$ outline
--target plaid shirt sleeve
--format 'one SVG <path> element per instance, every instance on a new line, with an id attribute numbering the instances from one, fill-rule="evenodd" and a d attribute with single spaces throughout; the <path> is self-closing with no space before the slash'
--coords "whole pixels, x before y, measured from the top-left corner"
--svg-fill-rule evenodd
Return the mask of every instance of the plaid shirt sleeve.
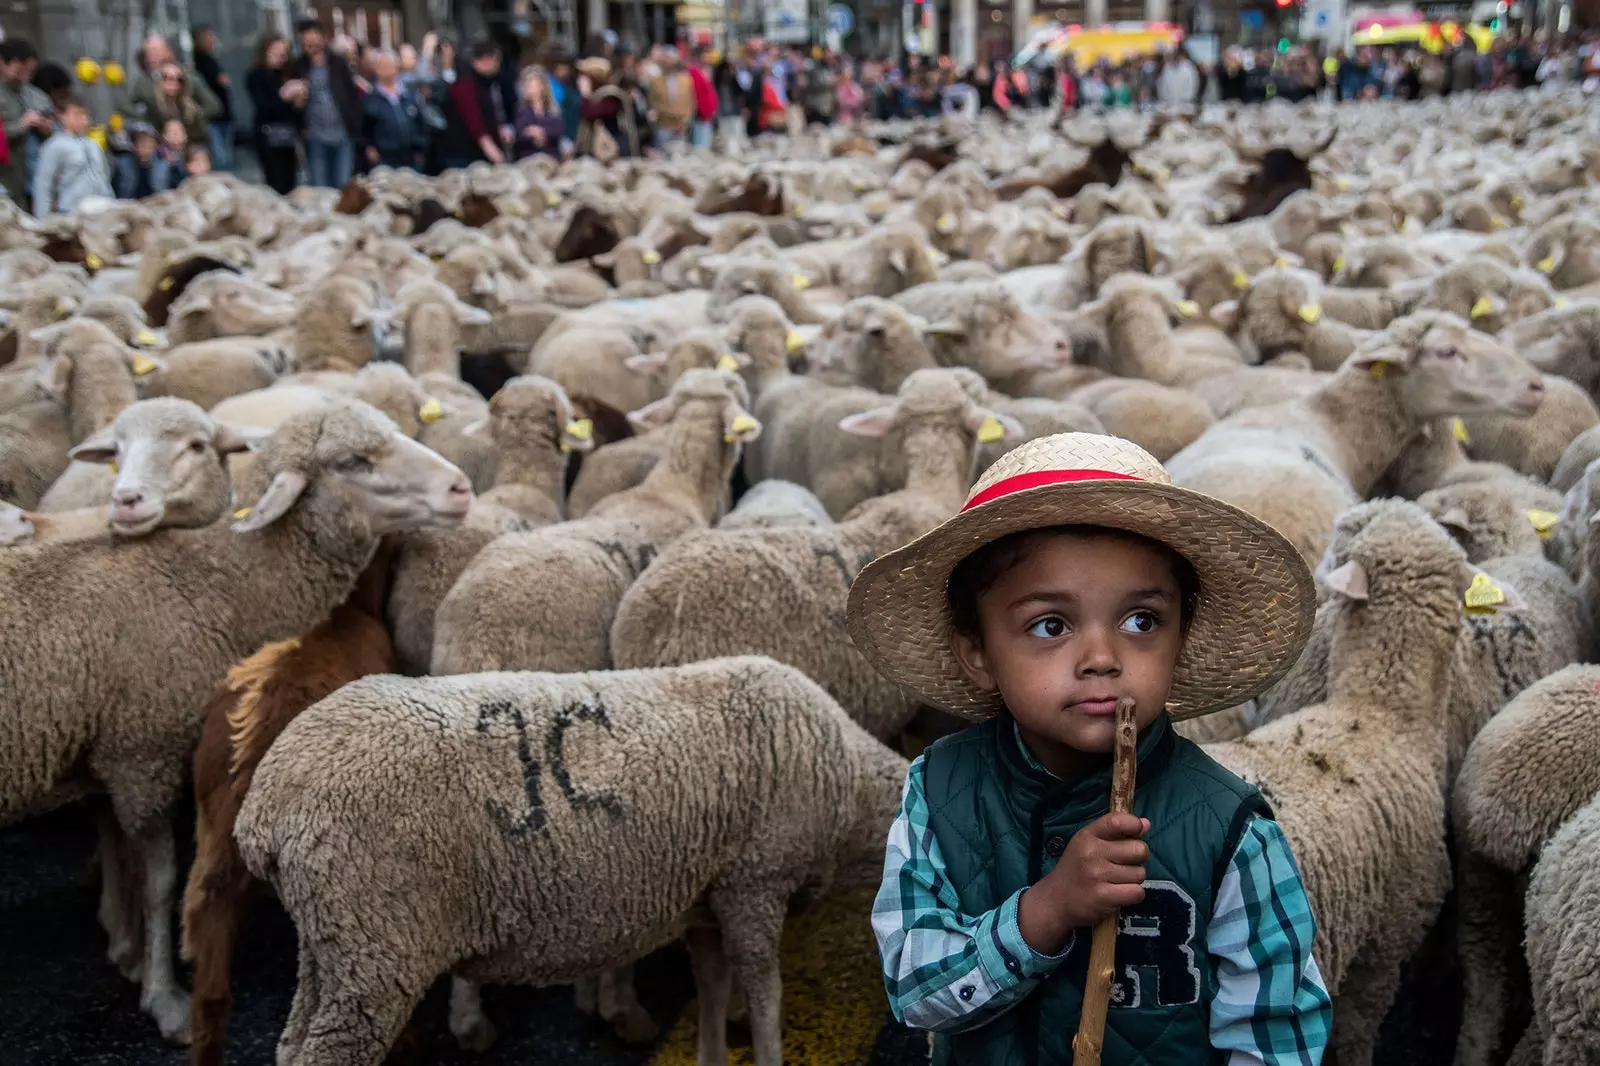
<path id="1" fill-rule="evenodd" d="M 874 905 L 873 925 L 880 947 L 888 996 L 895 1018 L 913 1027 L 954 1033 L 981 1026 L 1018 1002 L 1066 957 L 1071 940 L 1059 955 L 1046 956 L 1033 951 L 1022 937 L 1016 916 L 1021 890 L 984 915 L 964 915 L 956 891 L 945 876 L 945 863 L 931 828 L 923 781 L 923 761 L 920 757 L 910 766 L 901 809 L 889 833 L 883 881 Z"/>
<path id="2" fill-rule="evenodd" d="M 954 1033 L 980 1027 L 1020 1001 L 1071 952 L 1072 940 L 1055 956 L 1042 956 L 1027 945 L 1017 924 L 1018 891 L 993 910 L 977 916 L 964 914 L 930 827 L 920 756 L 911 766 L 900 811 L 889 833 L 884 875 L 872 914 L 891 1008 L 898 1020 L 915 1027 Z M 1217 965 L 1217 990 L 1211 1005 L 1211 1043 L 1230 1054 L 1230 1066 L 1320 1064 L 1331 1024 L 1331 1003 L 1311 954 L 1315 926 L 1288 844 L 1275 822 L 1256 818 L 1246 830 L 1222 881 L 1207 932 L 1208 947 Z"/>
<path id="3" fill-rule="evenodd" d="M 1216 963 L 1217 989 L 1211 1005 L 1210 1035 L 1213 1047 L 1229 1053 L 1229 1066 L 1294 1064 L 1316 1066 L 1321 1062 L 1331 1029 L 1332 1005 L 1312 953 L 1315 931 L 1314 919 L 1289 845 L 1275 821 L 1256 817 L 1246 829 L 1220 884 L 1207 934 L 1208 949 Z"/>

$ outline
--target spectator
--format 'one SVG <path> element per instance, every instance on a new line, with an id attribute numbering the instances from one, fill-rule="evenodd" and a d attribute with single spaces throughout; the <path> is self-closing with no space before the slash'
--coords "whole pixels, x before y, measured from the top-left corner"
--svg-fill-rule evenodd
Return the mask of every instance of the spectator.
<path id="1" fill-rule="evenodd" d="M 152 34 L 144 39 L 139 58 L 140 73 L 134 80 L 129 91 L 127 110 L 131 116 L 155 124 L 163 121 L 163 115 L 158 109 L 158 99 L 166 88 L 161 81 L 164 68 L 169 64 L 177 64 L 177 59 L 164 37 Z M 186 72 L 181 81 L 183 91 L 193 104 L 198 116 L 198 123 L 203 136 L 205 125 L 220 115 L 221 105 L 201 78 L 188 76 Z"/>
<path id="2" fill-rule="evenodd" d="M 408 43 L 401 43 L 397 50 L 397 63 L 401 83 L 409 89 L 418 72 L 418 53 L 416 47 Z"/>
<path id="3" fill-rule="evenodd" d="M 747 116 L 745 105 L 745 90 L 739 82 L 739 74 L 733 61 L 725 56 L 716 65 L 712 78 L 718 101 L 718 125 L 725 147 L 741 143 L 743 138 Z"/>
<path id="4" fill-rule="evenodd" d="M 446 169 L 465 167 L 476 161 L 487 161 L 494 164 L 504 163 L 514 140 L 512 125 L 514 107 L 503 96 L 500 79 L 501 55 L 499 47 L 491 41 L 484 40 L 474 44 L 470 50 L 468 66 L 460 70 L 449 90 L 450 124 L 444 135 L 444 165 Z"/>
<path id="5" fill-rule="evenodd" d="M 41 149 L 33 196 L 34 213 L 40 217 L 55 213 L 72 213 L 88 198 L 113 196 L 108 163 L 104 152 L 97 143 L 88 137 L 89 115 L 86 104 L 75 96 L 67 100 L 60 114 L 61 129 L 48 139 Z"/>
<path id="6" fill-rule="evenodd" d="M 156 76 L 157 88 L 145 120 L 163 127 L 170 122 L 180 122 L 188 141 L 203 142 L 209 135 L 209 124 L 189 89 L 187 75 L 176 62 L 168 61 L 162 65 Z"/>
<path id="7" fill-rule="evenodd" d="M 836 78 L 826 63 L 813 60 L 805 70 L 803 94 L 805 116 L 808 122 L 829 126 L 834 123 L 837 107 Z"/>
<path id="8" fill-rule="evenodd" d="M 39 65 L 32 78 L 33 87 L 43 93 L 50 102 L 50 110 L 58 115 L 63 108 L 67 99 L 73 95 L 74 77 L 62 64 L 47 61 Z M 57 124 L 53 124 L 52 129 L 59 128 Z"/>
<path id="9" fill-rule="evenodd" d="M 563 134 L 563 117 L 555 105 L 545 73 L 540 67 L 530 67 L 522 74 L 522 102 L 516 117 L 515 157 L 519 160 L 538 153 L 560 159 Z"/>
<path id="10" fill-rule="evenodd" d="M 655 147 L 665 152 L 671 144 L 684 141 L 695 118 L 697 107 L 696 95 L 692 77 L 684 71 L 677 53 L 669 51 L 661 59 L 661 72 L 649 83 L 648 96 L 651 122 L 655 129 Z"/>
<path id="11" fill-rule="evenodd" d="M 266 184 L 280 194 L 287 195 L 296 186 L 298 166 L 297 147 L 302 120 L 299 109 L 289 102 L 290 84 L 286 76 L 289 51 L 287 40 L 279 34 L 267 33 L 259 39 L 251 69 L 247 75 L 246 88 L 254 109 L 253 140 Z"/>
<path id="12" fill-rule="evenodd" d="M 838 121 L 844 126 L 853 126 L 861 119 L 865 102 L 865 94 L 861 86 L 856 81 L 849 67 L 847 66 L 841 70 L 836 91 L 836 110 Z"/>
<path id="13" fill-rule="evenodd" d="M 374 76 L 372 90 L 362 99 L 363 117 L 362 139 L 365 145 L 365 162 L 373 167 L 380 164 L 399 169 L 417 169 L 427 145 L 427 128 L 423 122 L 420 105 L 411 91 L 401 80 L 397 57 L 390 51 L 379 49 L 371 53 Z"/>
<path id="14" fill-rule="evenodd" d="M 232 164 L 234 120 L 231 96 L 231 78 L 222 68 L 215 55 L 217 40 L 214 31 L 206 26 L 198 26 L 192 32 L 196 71 L 205 85 L 218 101 L 218 113 L 209 121 L 208 140 L 211 158 L 217 169 L 228 170 Z"/>
<path id="15" fill-rule="evenodd" d="M 1098 108 L 1104 107 L 1106 103 L 1107 86 L 1103 76 L 1103 66 L 1097 63 L 1082 78 L 1080 84 L 1080 98 L 1083 106 Z"/>
<path id="16" fill-rule="evenodd" d="M 31 80 L 37 60 L 36 52 L 28 41 L 20 38 L 0 41 L 0 122 L 5 128 L 8 161 L 0 165 L 0 184 L 16 203 L 26 206 L 33 169 L 30 160 L 36 159 L 40 140 L 52 133 L 53 123 L 49 114 L 51 107 L 48 97 L 33 86 Z"/>
<path id="17" fill-rule="evenodd" d="M 582 98 L 577 86 L 575 71 L 568 55 L 560 53 L 553 57 L 550 67 L 549 85 L 552 96 L 562 117 L 562 155 L 566 155 L 577 141 L 581 120 L 581 108 Z"/>
<path id="18" fill-rule="evenodd" d="M 185 177 L 190 177 L 212 173 L 213 165 L 207 146 L 203 144 L 189 144 L 184 152 L 183 161 L 183 169 Z"/>
<path id="19" fill-rule="evenodd" d="M 1175 55 L 1169 58 L 1162 68 L 1157 80 L 1156 92 L 1158 101 L 1166 107 L 1178 109 L 1193 108 L 1199 98 L 1200 89 L 1198 72 L 1194 64 L 1185 51 L 1180 49 Z"/>
<path id="20" fill-rule="evenodd" d="M 1007 63 L 1002 60 L 994 63 L 994 76 L 992 86 L 992 97 L 994 107 L 1002 113 L 1009 113 L 1014 105 L 1013 88 Z"/>
<path id="21" fill-rule="evenodd" d="M 1246 99 L 1247 85 L 1247 74 L 1238 49 L 1229 47 L 1224 54 L 1221 68 L 1217 75 L 1219 100 L 1242 102 Z"/>
<path id="22" fill-rule="evenodd" d="M 184 154 L 190 142 L 187 129 L 179 119 L 171 119 L 163 123 L 160 132 L 160 143 L 158 147 L 158 154 L 175 173 L 173 185 L 180 183 L 184 176 L 181 172 L 183 166 Z"/>
<path id="23" fill-rule="evenodd" d="M 579 150 L 604 162 L 617 158 L 638 158 L 641 146 L 635 111 L 629 94 L 622 86 L 620 72 L 613 74 L 608 61 L 598 56 L 580 60 L 577 66 L 581 76 L 593 86 L 593 91 L 586 93 L 582 106 L 583 125 L 580 133 Z"/>
<path id="24" fill-rule="evenodd" d="M 1076 72 L 1074 57 L 1069 53 L 1064 59 L 1057 73 L 1058 86 L 1057 95 L 1061 112 L 1076 111 L 1081 105 L 1081 93 L 1080 80 Z"/>
<path id="25" fill-rule="evenodd" d="M 1471 37 L 1463 34 L 1462 40 L 1451 56 L 1451 92 L 1462 93 L 1475 90 L 1477 86 L 1477 51 Z"/>
<path id="26" fill-rule="evenodd" d="M 340 189 L 354 173 L 355 140 L 359 137 L 363 121 L 362 103 L 350 63 L 329 48 L 320 25 L 314 18 L 305 18 L 295 26 L 302 52 L 286 66 L 290 81 L 284 87 L 287 99 L 301 111 L 310 185 Z"/>
<path id="27" fill-rule="evenodd" d="M 1132 90 L 1122 71 L 1114 70 L 1107 85 L 1106 94 L 1106 106 L 1113 108 L 1123 108 L 1131 106 L 1132 100 Z"/>
<path id="28" fill-rule="evenodd" d="M 696 111 L 691 140 L 695 147 L 708 150 L 712 147 L 715 120 L 718 116 L 719 100 L 718 92 L 713 85 L 708 67 L 708 49 L 702 46 L 694 50 L 689 72 L 693 85 L 696 104 Z"/>
<path id="29" fill-rule="evenodd" d="M 113 185 L 115 193 L 119 198 L 136 200 L 169 190 L 176 185 L 167 162 L 158 151 L 158 132 L 147 123 L 135 121 L 127 128 L 133 150 L 118 157 Z"/>
<path id="30" fill-rule="evenodd" d="M 751 53 L 740 67 L 740 84 L 744 92 L 744 112 L 747 138 L 753 140 L 762 130 L 762 114 L 766 76 L 766 60 L 758 53 Z"/>

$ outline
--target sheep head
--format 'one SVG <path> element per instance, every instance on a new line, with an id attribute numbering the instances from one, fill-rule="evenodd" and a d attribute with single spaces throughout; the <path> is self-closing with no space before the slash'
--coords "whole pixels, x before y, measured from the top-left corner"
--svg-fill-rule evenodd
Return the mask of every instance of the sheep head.
<path id="1" fill-rule="evenodd" d="M 1544 396 L 1545 387 L 1538 371 L 1520 356 L 1456 316 L 1435 312 L 1421 312 L 1393 321 L 1385 330 L 1366 339 L 1347 361 L 1339 373 L 1366 375 L 1380 381 L 1394 376 L 1402 408 L 1418 423 L 1441 416 L 1496 413 L 1525 418 L 1536 412 Z"/>

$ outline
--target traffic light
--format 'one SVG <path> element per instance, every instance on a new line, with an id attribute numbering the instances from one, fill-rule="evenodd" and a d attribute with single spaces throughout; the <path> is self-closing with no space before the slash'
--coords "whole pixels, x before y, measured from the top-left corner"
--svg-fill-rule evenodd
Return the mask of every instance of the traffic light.
<path id="1" fill-rule="evenodd" d="M 1290 42 L 1288 38 L 1280 38 L 1277 43 L 1277 51 L 1281 54 L 1287 53 L 1290 49 Z"/>

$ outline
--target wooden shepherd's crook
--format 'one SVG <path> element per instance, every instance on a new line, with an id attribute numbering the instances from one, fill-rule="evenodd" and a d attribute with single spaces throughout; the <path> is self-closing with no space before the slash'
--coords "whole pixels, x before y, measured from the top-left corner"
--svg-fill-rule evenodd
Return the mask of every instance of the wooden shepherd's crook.
<path id="1" fill-rule="evenodd" d="M 1120 912 L 1114 911 L 1094 926 L 1079 1028 L 1073 1042 L 1073 1066 L 1100 1066 L 1115 958 L 1115 944 Z M 1131 813 L 1135 785 L 1138 730 L 1133 698 L 1124 697 L 1118 701 L 1115 717 L 1114 761 L 1111 794 L 1111 813 Z"/>

